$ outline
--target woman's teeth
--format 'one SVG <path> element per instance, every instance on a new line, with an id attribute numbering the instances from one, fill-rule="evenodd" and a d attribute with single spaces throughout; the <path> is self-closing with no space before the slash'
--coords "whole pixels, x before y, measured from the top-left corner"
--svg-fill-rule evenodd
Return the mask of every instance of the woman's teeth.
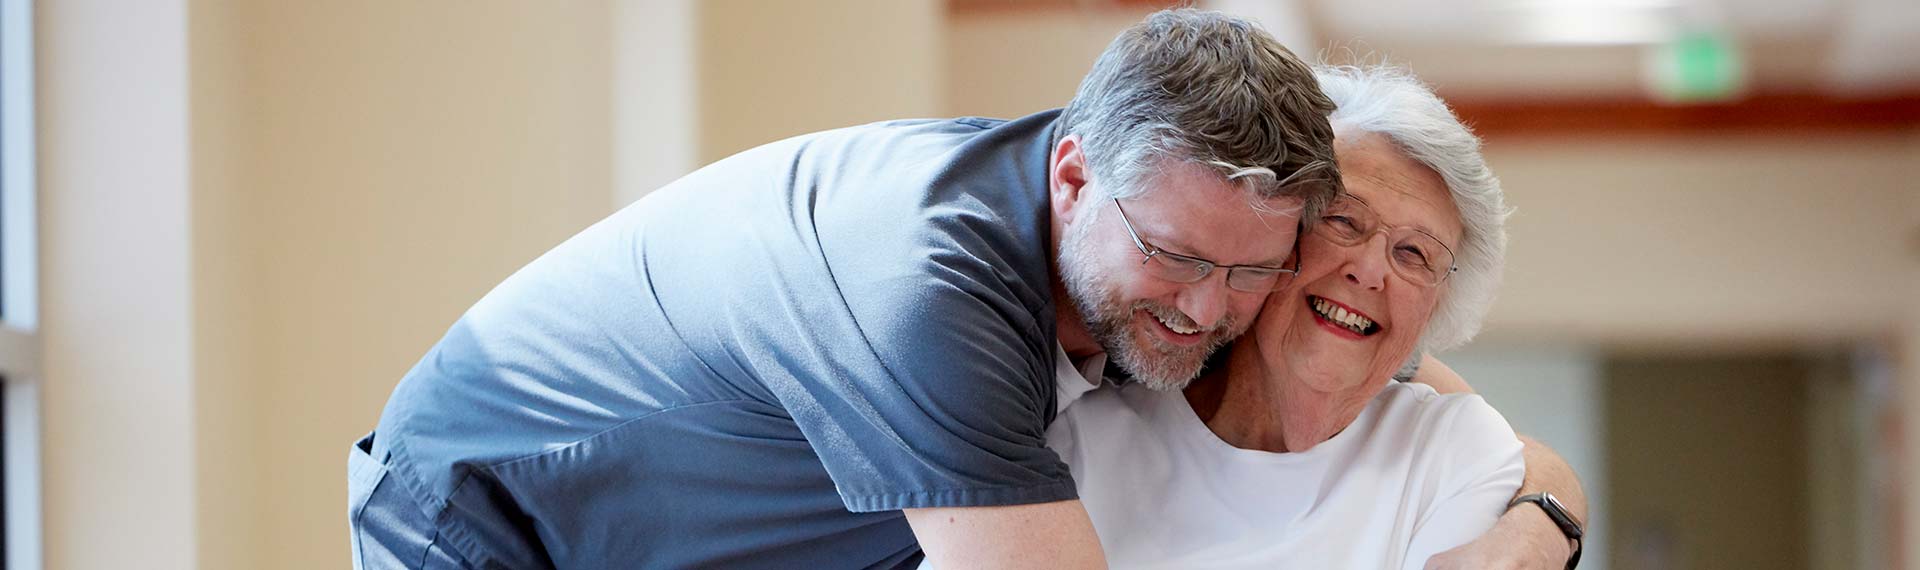
<path id="1" fill-rule="evenodd" d="M 1373 321 L 1357 314 L 1351 313 L 1338 305 L 1324 299 L 1316 297 L 1310 297 L 1310 302 L 1315 312 L 1330 321 L 1340 325 L 1358 334 L 1370 334 L 1374 326 Z"/>

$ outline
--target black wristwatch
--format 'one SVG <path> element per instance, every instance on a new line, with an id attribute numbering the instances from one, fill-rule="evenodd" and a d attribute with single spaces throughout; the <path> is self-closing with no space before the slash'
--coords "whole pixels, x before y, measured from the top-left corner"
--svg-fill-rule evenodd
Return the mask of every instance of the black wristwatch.
<path id="1" fill-rule="evenodd" d="M 1523 503 L 1537 504 L 1573 544 L 1573 549 L 1566 565 L 1566 570 L 1573 570 L 1580 559 L 1582 549 L 1584 532 L 1580 524 L 1552 494 L 1543 492 L 1516 497 L 1508 506 L 1509 510 Z"/>

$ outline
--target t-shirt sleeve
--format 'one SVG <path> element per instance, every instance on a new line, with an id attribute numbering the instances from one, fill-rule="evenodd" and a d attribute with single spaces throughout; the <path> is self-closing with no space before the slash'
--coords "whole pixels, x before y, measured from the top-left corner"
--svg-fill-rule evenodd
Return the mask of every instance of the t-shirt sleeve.
<path id="1" fill-rule="evenodd" d="M 1433 432 L 1434 436 L 1427 448 L 1429 452 L 1440 454 L 1432 464 L 1437 467 L 1428 474 L 1439 478 L 1443 487 L 1416 528 L 1403 568 L 1420 570 L 1432 556 L 1472 541 L 1492 528 L 1521 484 L 1525 470 L 1520 443 L 1503 417 L 1477 395 L 1444 396 L 1454 399 Z"/>

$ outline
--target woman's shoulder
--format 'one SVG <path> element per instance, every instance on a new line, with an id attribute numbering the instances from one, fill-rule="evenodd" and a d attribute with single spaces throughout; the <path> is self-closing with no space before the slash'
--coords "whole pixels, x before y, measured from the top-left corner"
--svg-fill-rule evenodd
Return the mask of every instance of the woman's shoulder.
<path id="1" fill-rule="evenodd" d="M 1412 436 L 1415 441 L 1414 449 L 1470 455 L 1518 450 L 1519 444 L 1514 432 L 1503 416 L 1479 395 L 1469 393 L 1441 394 L 1425 384 L 1400 382 L 1393 382 L 1377 396 L 1373 405 L 1378 408 L 1379 427 Z"/>

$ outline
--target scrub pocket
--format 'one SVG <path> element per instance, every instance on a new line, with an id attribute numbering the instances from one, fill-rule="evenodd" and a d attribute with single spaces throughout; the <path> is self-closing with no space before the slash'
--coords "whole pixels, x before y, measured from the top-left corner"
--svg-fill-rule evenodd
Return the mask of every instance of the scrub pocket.
<path id="1" fill-rule="evenodd" d="M 371 433 L 351 446 L 349 458 L 349 513 L 353 562 L 355 570 L 470 570 L 475 567 L 439 540 L 439 532 L 411 494 L 388 475 L 389 469 L 385 461 L 373 456 L 375 434 Z"/>
<path id="2" fill-rule="evenodd" d="M 348 502 L 352 558 L 355 569 L 361 570 L 365 569 L 362 551 L 362 538 L 365 533 L 362 517 L 370 498 L 385 478 L 387 470 L 381 462 L 374 459 L 371 454 L 375 434 L 371 432 L 351 446 L 348 461 L 348 475 L 349 479 Z"/>

